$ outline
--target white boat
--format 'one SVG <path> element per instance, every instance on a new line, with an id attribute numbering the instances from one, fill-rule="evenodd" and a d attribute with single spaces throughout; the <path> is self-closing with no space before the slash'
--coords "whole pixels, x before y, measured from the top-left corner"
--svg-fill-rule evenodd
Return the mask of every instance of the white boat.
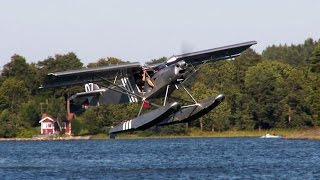
<path id="1" fill-rule="evenodd" d="M 266 135 L 259 137 L 262 138 L 282 138 L 282 136 L 280 136 L 273 134 L 266 134 Z"/>

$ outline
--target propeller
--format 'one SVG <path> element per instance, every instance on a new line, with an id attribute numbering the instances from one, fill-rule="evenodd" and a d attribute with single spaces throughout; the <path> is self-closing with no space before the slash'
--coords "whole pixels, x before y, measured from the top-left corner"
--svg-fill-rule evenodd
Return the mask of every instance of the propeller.
<path id="1" fill-rule="evenodd" d="M 187 42 L 183 41 L 181 44 L 181 54 L 189 53 L 193 51 L 194 50 L 194 46 L 191 44 Z"/>

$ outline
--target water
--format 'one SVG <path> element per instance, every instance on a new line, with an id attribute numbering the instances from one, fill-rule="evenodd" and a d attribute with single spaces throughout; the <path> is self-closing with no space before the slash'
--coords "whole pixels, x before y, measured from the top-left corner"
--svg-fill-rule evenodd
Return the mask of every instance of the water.
<path id="1" fill-rule="evenodd" d="M 301 140 L 268 139 L 252 138 L 188 138 L 184 139 L 147 139 L 125 140 L 94 140 L 72 141 L 50 141 L 0 142 L 0 179 L 123 179 L 320 179 L 320 141 Z"/>

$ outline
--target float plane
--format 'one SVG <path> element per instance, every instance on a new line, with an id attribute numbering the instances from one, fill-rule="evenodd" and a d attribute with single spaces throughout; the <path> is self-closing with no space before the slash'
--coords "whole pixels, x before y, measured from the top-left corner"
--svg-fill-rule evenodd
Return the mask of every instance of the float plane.
<path id="1" fill-rule="evenodd" d="M 156 65 L 140 65 L 140 63 L 130 63 L 94 68 L 87 68 L 83 69 L 49 73 L 46 77 L 44 83 L 40 88 L 47 88 L 68 87 L 83 84 L 85 88 L 84 92 L 77 93 L 67 98 L 67 102 L 68 112 L 76 113 L 83 110 L 89 106 L 94 106 L 125 103 L 141 103 L 140 109 L 138 115 L 132 119 L 123 122 L 116 126 L 112 127 L 109 131 L 110 138 L 115 138 L 115 135 L 119 133 L 138 130 L 144 130 L 156 125 L 162 126 L 179 123 L 184 123 L 192 121 L 206 114 L 219 105 L 224 100 L 225 96 L 221 94 L 200 101 L 196 100 L 183 84 L 183 82 L 193 75 L 203 64 L 215 62 L 228 59 L 232 59 L 238 56 L 244 51 L 258 42 L 250 41 L 201 51 L 178 55 L 174 55 L 164 62 Z M 172 92 L 179 88 L 183 89 L 189 96 L 192 101 L 192 104 L 182 106 L 179 102 L 168 102 L 168 97 Z M 147 105 L 155 107 L 152 111 L 142 114 L 142 108 Z M 161 104 L 154 104 L 148 100 L 162 98 Z"/>

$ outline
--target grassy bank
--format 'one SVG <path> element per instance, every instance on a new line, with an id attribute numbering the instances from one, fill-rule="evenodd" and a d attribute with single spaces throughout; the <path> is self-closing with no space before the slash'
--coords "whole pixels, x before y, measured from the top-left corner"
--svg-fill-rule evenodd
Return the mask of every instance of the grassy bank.
<path id="1" fill-rule="evenodd" d="M 286 138 L 288 137 L 293 138 L 299 135 L 303 134 L 308 131 L 311 131 L 308 129 L 282 129 L 258 130 L 232 130 L 220 132 L 203 131 L 196 129 L 190 129 L 189 133 L 185 135 L 156 135 L 158 134 L 145 136 L 144 137 L 143 133 L 139 134 L 119 134 L 116 139 L 120 139 L 141 138 L 175 138 L 196 137 L 259 137 L 265 135 L 266 133 L 280 135 Z M 318 131 L 320 132 L 320 128 Z"/>
<path id="2" fill-rule="evenodd" d="M 310 128 L 302 131 L 298 133 L 292 133 L 287 135 L 286 138 L 291 139 L 309 139 L 320 140 L 320 128 L 318 127 L 316 128 Z"/>
<path id="3" fill-rule="evenodd" d="M 289 135 L 297 133 L 300 133 L 304 130 L 292 129 L 272 129 L 268 130 L 232 130 L 220 132 L 205 132 L 197 130 L 192 130 L 190 134 L 190 136 L 195 137 L 260 137 L 268 133 L 269 134 L 273 134 L 280 135 L 285 137 Z"/>

